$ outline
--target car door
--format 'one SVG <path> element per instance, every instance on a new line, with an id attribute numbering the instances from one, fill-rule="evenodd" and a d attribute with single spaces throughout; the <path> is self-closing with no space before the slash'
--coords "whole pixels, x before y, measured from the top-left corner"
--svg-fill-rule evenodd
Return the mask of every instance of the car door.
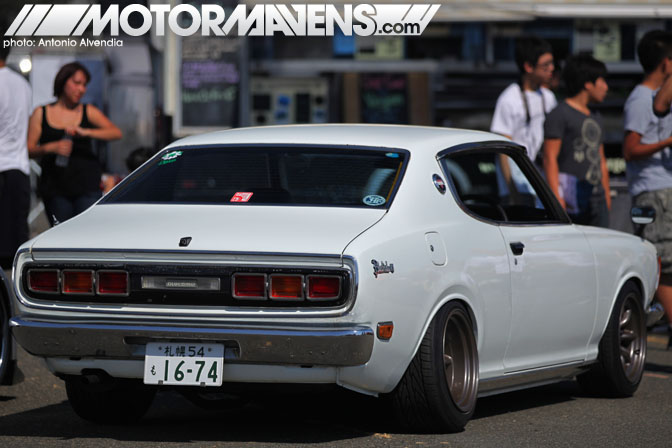
<path id="1" fill-rule="evenodd" d="M 512 314 L 510 332 L 504 357 L 505 371 L 511 372 L 580 361 L 585 358 L 587 344 L 591 335 L 596 311 L 596 275 L 592 251 L 583 233 L 571 223 L 546 185 L 544 180 L 522 151 L 501 145 L 469 151 L 458 151 L 448 155 L 449 159 L 463 168 L 491 172 L 489 185 L 471 185 L 459 194 L 466 210 L 484 219 L 497 222 L 508 253 L 511 279 Z"/>

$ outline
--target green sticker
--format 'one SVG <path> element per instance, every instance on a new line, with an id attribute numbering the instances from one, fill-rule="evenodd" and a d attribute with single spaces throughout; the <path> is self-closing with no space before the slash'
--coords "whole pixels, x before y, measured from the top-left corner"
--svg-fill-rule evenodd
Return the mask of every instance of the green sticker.
<path id="1" fill-rule="evenodd" d="M 182 155 L 182 151 L 172 151 L 168 153 L 167 153 L 161 157 L 162 161 L 157 165 L 164 165 L 166 164 L 175 162 L 177 158 L 178 157 Z"/>

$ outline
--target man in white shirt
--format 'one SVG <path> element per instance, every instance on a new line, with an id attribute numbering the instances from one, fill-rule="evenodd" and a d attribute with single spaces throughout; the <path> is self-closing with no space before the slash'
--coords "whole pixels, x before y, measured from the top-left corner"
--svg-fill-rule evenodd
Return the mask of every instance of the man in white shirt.
<path id="1" fill-rule="evenodd" d="M 500 95 L 497 101 L 491 125 L 491 131 L 505 136 L 525 147 L 529 158 L 540 166 L 541 162 L 536 160 L 544 140 L 543 130 L 546 114 L 555 108 L 557 104 L 554 94 L 544 86 L 549 84 L 553 78 L 554 64 L 552 49 L 549 43 L 539 38 L 530 36 L 521 38 L 516 42 L 515 57 L 520 73 L 519 81 L 508 86 Z M 500 168 L 508 186 L 513 181 L 518 192 L 527 192 L 530 187 L 527 183 L 523 182 L 524 177 L 515 164 L 505 165 Z M 500 179 L 500 189 L 507 190 L 501 183 L 504 179 Z"/>
<path id="2" fill-rule="evenodd" d="M 20 245 L 28 239 L 28 216 L 30 204 L 29 160 L 27 146 L 27 128 L 31 110 L 32 94 L 30 86 L 24 78 L 7 67 L 5 63 L 10 49 L 9 45 L 7 48 L 0 47 L 0 235 L 0 264 L 5 270 L 10 268 L 16 251 Z M 4 30 L 0 28 L 0 36 L 4 36 Z"/>

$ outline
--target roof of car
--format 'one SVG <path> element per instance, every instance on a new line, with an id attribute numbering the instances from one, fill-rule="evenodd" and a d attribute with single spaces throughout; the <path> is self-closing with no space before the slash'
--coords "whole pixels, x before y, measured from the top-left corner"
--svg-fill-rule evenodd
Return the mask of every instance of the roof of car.
<path id="1" fill-rule="evenodd" d="M 191 136 L 176 141 L 168 147 L 196 146 L 230 144 L 299 144 L 364 146 L 406 149 L 415 151 L 422 150 L 436 151 L 467 143 L 483 141 L 511 142 L 501 135 L 479 131 L 434 127 L 372 124 L 322 124 L 318 125 L 293 125 L 237 128 Z"/>

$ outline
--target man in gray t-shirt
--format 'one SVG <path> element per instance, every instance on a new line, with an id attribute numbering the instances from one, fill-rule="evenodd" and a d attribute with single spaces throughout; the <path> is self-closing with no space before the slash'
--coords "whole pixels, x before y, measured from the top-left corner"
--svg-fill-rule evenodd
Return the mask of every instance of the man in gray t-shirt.
<path id="1" fill-rule="evenodd" d="M 625 105 L 625 135 L 623 148 L 630 191 L 635 206 L 650 206 L 656 210 L 656 221 L 644 228 L 643 237 L 654 244 L 661 260 L 661 275 L 656 297 L 665 309 L 668 320 L 672 323 L 672 155 L 670 147 L 672 143 L 672 116 L 659 117 L 654 113 L 653 104 L 656 93 L 672 74 L 672 33 L 661 31 L 651 31 L 644 35 L 637 47 L 638 56 L 645 73 L 643 82 L 635 88 L 628 98 Z M 672 324 L 670 330 L 670 338 L 668 346 L 672 345 Z"/>
<path id="2" fill-rule="evenodd" d="M 624 144 L 624 149 L 627 162 L 626 171 L 630 193 L 634 197 L 646 191 L 662 190 L 672 188 L 672 151 L 669 146 L 672 142 L 672 115 L 658 117 L 654 114 L 653 101 L 658 90 L 644 84 L 640 84 L 634 89 L 626 100 L 624 112 L 624 125 L 627 143 L 629 133 L 631 140 L 639 136 L 639 147 L 649 146 L 654 152 L 642 157 Z M 638 135 L 632 137 L 633 133 Z"/>

